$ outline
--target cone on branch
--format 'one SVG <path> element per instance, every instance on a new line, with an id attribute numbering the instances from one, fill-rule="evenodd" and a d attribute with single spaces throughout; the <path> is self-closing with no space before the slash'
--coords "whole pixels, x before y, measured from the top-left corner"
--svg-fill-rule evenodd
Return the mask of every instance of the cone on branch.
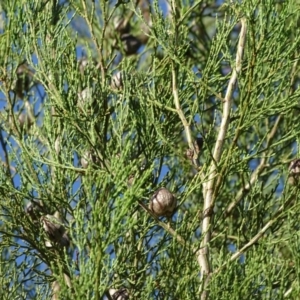
<path id="1" fill-rule="evenodd" d="M 45 209 L 42 202 L 39 200 L 34 199 L 34 200 L 28 203 L 25 208 L 25 213 L 30 217 L 32 221 L 37 221 L 39 218 L 40 220 L 41 215 L 45 213 Z"/>
<path id="2" fill-rule="evenodd" d="M 115 289 L 109 289 L 109 293 L 112 300 L 129 300 L 129 294 L 126 288 L 121 288 L 117 290 Z"/>
<path id="3" fill-rule="evenodd" d="M 111 81 L 111 85 L 112 89 L 122 89 L 123 87 L 123 75 L 121 71 L 119 71 L 113 75 Z"/>
<path id="4" fill-rule="evenodd" d="M 121 39 L 123 46 L 124 51 L 127 56 L 133 55 L 137 53 L 138 50 L 142 44 L 139 39 L 132 35 L 127 33 L 121 35 Z"/>
<path id="5" fill-rule="evenodd" d="M 149 208 L 157 217 L 164 216 L 170 218 L 174 214 L 176 207 L 177 201 L 175 196 L 167 189 L 163 187 L 157 190 L 154 194 L 150 200 L 149 207 Z"/>
<path id="6" fill-rule="evenodd" d="M 80 160 L 81 164 L 81 166 L 85 169 L 87 169 L 90 163 L 95 164 L 99 164 L 99 160 L 94 152 L 95 151 L 91 151 L 87 150 L 82 156 Z"/>
<path id="7" fill-rule="evenodd" d="M 203 138 L 201 137 L 197 137 L 195 141 L 193 143 L 195 150 L 195 151 L 198 156 L 201 151 L 203 146 Z M 186 150 L 186 155 L 189 159 L 193 159 L 194 155 L 194 150 L 189 148 L 189 149 Z"/>
<path id="8" fill-rule="evenodd" d="M 299 181 L 300 173 L 300 159 L 296 159 L 290 162 L 289 170 L 288 183 L 291 185 L 298 185 Z"/>
<path id="9" fill-rule="evenodd" d="M 17 79 L 15 83 L 14 92 L 16 93 L 17 97 L 22 99 L 24 96 L 24 92 L 28 92 L 30 88 L 30 85 L 32 81 L 33 76 L 33 72 L 30 68 L 29 64 L 25 61 L 23 61 L 23 62 L 19 64 L 16 70 Z"/>
<path id="10" fill-rule="evenodd" d="M 46 243 L 45 243 L 47 247 L 53 247 L 53 243 L 60 245 L 62 247 L 69 247 L 70 243 L 70 241 L 69 237 L 66 232 L 65 228 L 58 216 L 58 212 L 53 215 L 48 214 L 41 217 L 41 223 L 44 229 L 48 236 L 50 241 L 46 241 Z"/>

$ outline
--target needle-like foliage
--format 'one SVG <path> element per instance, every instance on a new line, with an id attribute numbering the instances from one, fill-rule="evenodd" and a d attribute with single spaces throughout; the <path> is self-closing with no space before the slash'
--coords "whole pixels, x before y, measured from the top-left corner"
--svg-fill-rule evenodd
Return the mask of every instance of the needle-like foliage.
<path id="1" fill-rule="evenodd" d="M 93 299 L 97 300 L 146 299 L 296 299 L 300 293 L 299 174 L 299 100 L 300 66 L 299 1 L 228 1 L 132 0 L 127 1 L 57 0 L 3 0 L 0 4 L 0 238 L 0 299 Z"/>

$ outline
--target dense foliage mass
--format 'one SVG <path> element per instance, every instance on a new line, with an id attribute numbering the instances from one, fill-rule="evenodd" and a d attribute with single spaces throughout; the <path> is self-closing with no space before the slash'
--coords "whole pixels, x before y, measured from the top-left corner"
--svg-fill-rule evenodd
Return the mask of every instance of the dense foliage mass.
<path id="1" fill-rule="evenodd" d="M 3 0 L 0 4 L 0 155 L 2 167 L 0 171 L 0 269 L 1 299 L 204 299 L 296 299 L 300 292 L 299 269 L 300 234 L 298 230 L 300 174 L 299 148 L 299 52 L 300 46 L 299 23 L 300 1 L 220 1 L 138 0 L 134 1 L 36 0 Z"/>

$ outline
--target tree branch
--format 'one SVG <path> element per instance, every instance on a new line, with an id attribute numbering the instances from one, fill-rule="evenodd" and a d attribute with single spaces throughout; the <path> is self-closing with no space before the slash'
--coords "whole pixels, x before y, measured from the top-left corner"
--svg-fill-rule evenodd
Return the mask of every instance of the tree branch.
<path id="1" fill-rule="evenodd" d="M 218 136 L 213 154 L 213 160 L 209 172 L 208 181 L 204 187 L 204 197 L 205 195 L 203 211 L 202 230 L 203 239 L 201 243 L 201 247 L 198 253 L 197 258 L 202 272 L 201 274 L 202 278 L 208 276 L 211 272 L 209 253 L 209 243 L 211 239 L 211 228 L 213 208 L 214 203 L 213 192 L 214 185 L 217 174 L 217 166 L 220 161 L 221 155 L 227 132 L 230 119 L 230 114 L 232 98 L 232 95 L 234 91 L 238 75 L 240 73 L 242 65 L 242 60 L 246 38 L 246 18 L 241 18 L 241 29 L 238 46 L 236 57 L 236 65 L 232 72 L 228 85 L 227 91 L 225 96 L 223 110 L 223 115 Z M 201 299 L 207 299 L 209 293 L 205 290 L 210 280 L 205 280 L 204 289 L 201 295 Z"/>

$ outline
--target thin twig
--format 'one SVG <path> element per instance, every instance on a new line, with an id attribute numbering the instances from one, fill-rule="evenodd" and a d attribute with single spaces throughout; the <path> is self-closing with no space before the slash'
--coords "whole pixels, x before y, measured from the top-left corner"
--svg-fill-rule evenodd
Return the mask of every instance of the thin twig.
<path id="1" fill-rule="evenodd" d="M 295 199 L 293 195 L 282 205 L 281 205 L 277 212 L 274 215 L 272 219 L 268 221 L 262 229 L 252 238 L 251 238 L 249 242 L 245 244 L 242 248 L 238 250 L 230 257 L 229 261 L 225 263 L 220 267 L 217 269 L 212 273 L 211 273 L 209 277 L 211 278 L 211 275 L 214 275 L 218 273 L 225 268 L 228 264 L 228 263 L 233 261 L 240 257 L 243 254 L 252 246 L 257 243 L 258 240 L 264 235 L 267 230 L 271 228 L 271 227 L 282 215 L 282 214 L 287 206 L 288 207 L 291 203 Z"/>
<path id="2" fill-rule="evenodd" d="M 188 244 L 185 240 L 185 239 L 180 236 L 176 231 L 165 223 L 159 220 L 157 216 L 150 210 L 140 201 L 138 201 L 139 204 L 143 209 L 144 210 L 154 218 L 159 226 L 163 228 L 170 234 L 183 246 L 187 246 Z"/>
<path id="3" fill-rule="evenodd" d="M 197 169 L 199 168 L 199 164 L 197 159 L 198 155 L 197 150 L 196 152 L 195 146 L 193 142 L 192 136 L 189 123 L 188 122 L 185 117 L 180 105 L 179 97 L 178 92 L 176 76 L 176 72 L 174 62 L 172 65 L 172 86 L 174 101 L 176 109 L 177 112 L 180 118 L 184 128 L 186 136 L 187 141 L 190 149 L 193 150 L 194 155 L 193 156 L 192 160 Z"/>

